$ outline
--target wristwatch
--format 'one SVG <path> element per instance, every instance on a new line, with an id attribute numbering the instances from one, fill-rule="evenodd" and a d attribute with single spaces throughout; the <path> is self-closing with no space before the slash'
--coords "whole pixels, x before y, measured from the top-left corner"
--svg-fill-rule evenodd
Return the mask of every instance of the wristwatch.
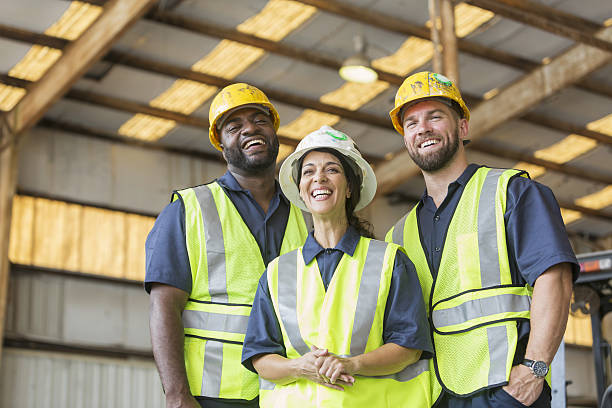
<path id="1" fill-rule="evenodd" d="M 530 368 L 534 375 L 538 378 L 544 378 L 548 374 L 549 368 L 547 364 L 543 361 L 535 361 L 526 358 L 520 363 Z"/>

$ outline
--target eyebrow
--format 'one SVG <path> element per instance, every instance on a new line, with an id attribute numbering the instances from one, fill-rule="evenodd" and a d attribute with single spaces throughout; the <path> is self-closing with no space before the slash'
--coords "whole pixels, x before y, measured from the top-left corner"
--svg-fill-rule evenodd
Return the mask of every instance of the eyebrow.
<path id="1" fill-rule="evenodd" d="M 448 116 L 448 115 L 444 110 L 439 108 L 435 108 L 426 112 L 427 115 L 430 115 L 436 113 L 442 113 Z M 410 115 L 403 120 L 406 121 L 407 121 L 414 117 L 416 115 Z"/>
<path id="2" fill-rule="evenodd" d="M 324 166 L 334 165 L 338 165 L 338 166 L 342 167 L 341 163 L 339 162 L 331 161 L 324 163 Z M 311 162 L 305 162 L 304 164 L 303 162 L 302 168 L 303 168 L 307 166 L 315 166 L 315 164 Z"/>
<path id="3" fill-rule="evenodd" d="M 248 116 L 248 119 L 255 119 L 257 116 L 262 115 L 266 118 L 271 118 L 267 114 L 261 111 L 258 111 Z M 226 120 L 223 126 L 225 127 L 227 124 L 241 121 L 242 119 L 237 116 Z"/>

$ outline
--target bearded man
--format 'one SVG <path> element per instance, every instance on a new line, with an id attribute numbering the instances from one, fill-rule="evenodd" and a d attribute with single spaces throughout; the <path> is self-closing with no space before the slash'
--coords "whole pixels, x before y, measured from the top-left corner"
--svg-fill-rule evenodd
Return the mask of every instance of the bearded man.
<path id="1" fill-rule="evenodd" d="M 416 266 L 428 311 L 434 348 L 433 366 L 430 371 L 435 374 L 434 398 L 439 398 L 439 407 L 465 408 L 470 407 L 550 407 L 549 367 L 565 331 L 573 280 L 577 278 L 579 267 L 569 242 L 557 202 L 549 188 L 531 180 L 524 171 L 492 168 L 468 163 L 465 150 L 469 125 L 469 112 L 457 88 L 444 75 L 428 72 L 421 72 L 408 77 L 399 89 L 390 115 L 395 128 L 403 137 L 408 153 L 421 170 L 427 188 L 418 204 L 389 231 L 386 239 L 402 246 Z"/>
<path id="2" fill-rule="evenodd" d="M 166 397 L 166 407 L 258 407 L 258 376 L 241 365 L 242 345 L 258 281 L 268 263 L 278 256 L 304 244 L 308 231 L 302 212 L 284 196 L 275 177 L 275 167 L 279 144 L 276 132 L 279 126 L 279 114 L 263 92 L 249 84 L 237 83 L 223 88 L 213 99 L 210 109 L 209 139 L 213 146 L 221 151 L 227 164 L 226 174 L 209 183 L 172 192 L 172 201 L 159 215 L 146 241 L 146 267 L 145 288 L 150 294 L 150 327 L 153 352 Z"/>

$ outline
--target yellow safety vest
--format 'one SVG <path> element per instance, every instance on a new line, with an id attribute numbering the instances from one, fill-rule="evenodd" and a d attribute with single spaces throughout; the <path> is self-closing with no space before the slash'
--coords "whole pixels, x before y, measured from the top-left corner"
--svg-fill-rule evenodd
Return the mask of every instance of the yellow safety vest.
<path id="1" fill-rule="evenodd" d="M 268 285 L 274 308 L 282 332 L 287 358 L 295 359 L 309 352 L 312 345 L 328 349 L 331 353 L 346 357 L 366 353 L 383 345 L 383 319 L 398 245 L 361 237 L 352 257 L 345 253 L 341 259 L 326 292 L 316 260 L 305 265 L 302 248 L 281 256 L 270 263 L 267 270 Z M 396 374 L 377 377 L 356 376 L 355 384 L 343 391 L 333 390 L 303 378 L 284 386 L 260 379 L 260 407 L 365 407 L 370 408 L 431 407 L 433 403 L 430 397 L 429 360 L 420 360 Z"/>
<path id="2" fill-rule="evenodd" d="M 435 373 L 442 386 L 449 393 L 460 396 L 466 396 L 487 388 L 491 388 L 504 384 L 508 381 L 517 343 L 517 320 L 529 319 L 532 289 L 529 285 L 514 285 L 510 272 L 504 219 L 508 181 L 514 176 L 527 174 L 516 170 L 493 169 L 482 167 L 476 171 L 467 184 L 450 223 L 445 240 L 439 270 L 434 281 L 421 243 L 415 207 L 388 232 L 387 239 L 402 246 L 415 265 L 429 311 L 430 322 L 433 332 Z"/>
<path id="3" fill-rule="evenodd" d="M 190 388 L 192 395 L 220 398 L 250 400 L 258 396 L 258 376 L 241 366 L 241 355 L 247 324 L 258 282 L 265 268 L 258 244 L 231 201 L 217 182 L 183 190 L 175 193 L 173 200 L 181 198 L 185 208 L 185 219 L 186 243 L 192 275 L 192 290 L 182 316 L 185 336 L 184 344 L 185 364 Z M 307 226 L 300 210 L 292 204 L 281 248 L 281 255 L 303 245 L 308 234 Z"/>

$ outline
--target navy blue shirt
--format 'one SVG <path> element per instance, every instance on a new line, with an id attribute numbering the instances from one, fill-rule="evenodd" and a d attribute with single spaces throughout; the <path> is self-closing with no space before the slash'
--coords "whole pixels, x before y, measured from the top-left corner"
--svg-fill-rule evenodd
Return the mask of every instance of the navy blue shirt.
<path id="1" fill-rule="evenodd" d="M 151 283 L 162 283 L 181 289 L 188 293 L 192 291 L 192 275 L 186 246 L 185 225 L 185 210 L 183 201 L 179 199 L 166 206 L 157 218 L 155 223 L 146 240 L 146 265 L 145 290 L 150 293 Z M 257 242 L 266 265 L 279 255 L 290 210 L 290 203 L 282 192 L 277 181 L 275 192 L 266 213 L 255 200 L 250 192 L 242 188 L 228 170 L 224 175 L 217 180 L 235 207 Z"/>
<path id="2" fill-rule="evenodd" d="M 428 324 L 421 289 L 414 265 L 402 251 L 397 251 L 383 321 L 383 342 L 397 344 L 404 347 L 423 350 L 421 358 L 431 358 L 432 347 Z M 261 354 L 276 354 L 286 356 L 282 333 L 273 306 L 267 282 L 267 271 L 260 279 L 249 321 L 242 353 L 242 362 L 245 367 L 254 372 L 252 357 Z M 345 253 L 352 256 L 360 239 L 359 233 L 350 226 L 335 248 L 323 248 L 316 240 L 311 231 L 303 247 L 304 262 L 308 264 L 316 259 L 325 289 L 327 289 L 338 264 Z"/>
<path id="3" fill-rule="evenodd" d="M 560 212 L 559 206 L 550 188 L 527 178 L 514 176 L 509 182 L 507 192 L 506 211 L 504 215 L 510 270 L 513 283 L 522 285 L 526 282 L 533 286 L 537 278 L 550 267 L 565 262 L 572 264 L 574 281 L 578 277 L 579 265 L 570 244 Z M 481 165 L 470 164 L 456 181 L 449 184 L 446 198 L 437 209 L 432 197 L 425 192 L 417 205 L 417 217 L 422 246 L 426 255 L 432 275 L 436 276 L 440 264 L 444 241 L 452 217 L 467 183 Z M 529 322 L 520 321 L 518 327 L 520 343 L 515 354 L 515 362 L 522 361 L 530 329 Z"/>

